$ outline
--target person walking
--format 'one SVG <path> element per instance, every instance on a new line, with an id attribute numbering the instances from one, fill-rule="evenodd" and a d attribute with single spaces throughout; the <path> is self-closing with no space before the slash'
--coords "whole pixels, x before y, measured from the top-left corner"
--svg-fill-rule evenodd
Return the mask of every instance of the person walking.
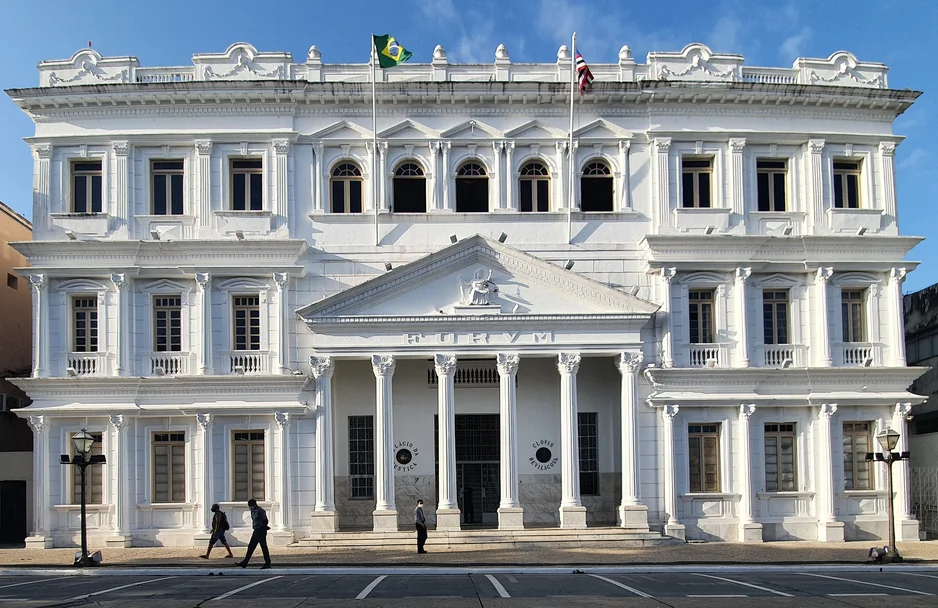
<path id="1" fill-rule="evenodd" d="M 266 569 L 271 567 L 271 561 L 267 544 L 267 532 L 269 529 L 269 521 L 265 510 L 258 506 L 255 499 L 249 499 L 248 504 L 251 515 L 253 532 L 248 547 L 247 552 L 243 560 L 236 563 L 239 567 L 246 568 L 256 547 L 260 545 L 264 558 L 265 562 L 261 569 Z"/>
<path id="2" fill-rule="evenodd" d="M 427 531 L 426 520 L 423 511 L 423 501 L 418 498 L 415 510 L 415 523 L 417 534 L 417 554 L 426 554 L 427 552 L 424 548 L 428 535 Z"/>
<path id="3" fill-rule="evenodd" d="M 230 527 L 226 514 L 220 510 L 219 504 L 213 504 L 210 511 L 214 513 L 211 530 L 211 536 L 206 554 L 199 556 L 204 559 L 208 559 L 211 552 L 216 543 L 220 541 L 227 550 L 228 553 L 227 558 L 233 558 L 234 556 L 229 545 L 226 540 L 225 533 Z"/>

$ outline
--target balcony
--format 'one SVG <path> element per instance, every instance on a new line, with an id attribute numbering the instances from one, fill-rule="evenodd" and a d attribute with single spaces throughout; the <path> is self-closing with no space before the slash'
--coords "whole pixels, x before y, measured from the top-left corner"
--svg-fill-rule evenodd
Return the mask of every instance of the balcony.
<path id="1" fill-rule="evenodd" d="M 876 367 L 882 365 L 882 347 L 880 344 L 868 343 L 853 342 L 849 343 L 837 343 L 832 345 L 832 349 L 833 364 L 836 366 L 855 367 Z"/>
<path id="2" fill-rule="evenodd" d="M 154 376 L 162 376 L 166 375 L 171 376 L 190 375 L 189 353 L 179 352 L 154 352 L 149 355 L 149 375 Z"/>
<path id="3" fill-rule="evenodd" d="M 700 368 L 727 367 L 729 362 L 729 356 L 727 345 L 715 343 L 697 343 L 687 345 L 687 351 L 689 354 L 689 366 Z"/>
<path id="4" fill-rule="evenodd" d="M 66 371 L 69 376 L 76 377 L 105 376 L 108 375 L 107 362 L 107 354 L 102 352 L 88 353 L 82 352 L 80 353 L 67 353 L 65 358 L 66 362 Z"/>
<path id="5" fill-rule="evenodd" d="M 794 367 L 805 367 L 805 354 L 807 349 L 804 345 L 786 344 L 769 345 L 759 345 L 756 349 L 754 364 L 762 367 L 771 368 Z"/>
<path id="6" fill-rule="evenodd" d="M 228 353 L 229 365 L 229 374 L 250 375 L 266 374 L 270 373 L 270 359 L 268 351 L 232 351 Z"/>

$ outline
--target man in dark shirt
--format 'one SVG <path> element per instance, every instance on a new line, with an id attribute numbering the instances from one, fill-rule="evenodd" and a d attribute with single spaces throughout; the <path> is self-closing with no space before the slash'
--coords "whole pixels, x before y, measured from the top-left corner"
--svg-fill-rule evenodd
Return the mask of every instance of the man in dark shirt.
<path id="1" fill-rule="evenodd" d="M 426 520 L 423 511 L 423 501 L 418 498 L 415 510 L 415 523 L 417 534 L 417 550 L 418 554 L 424 554 L 428 552 L 423 548 L 428 536 L 427 531 Z"/>
<path id="2" fill-rule="evenodd" d="M 216 543 L 220 541 L 228 552 L 227 558 L 234 558 L 230 547 L 226 540 L 225 533 L 230 527 L 225 513 L 221 511 L 218 504 L 213 504 L 211 510 L 214 514 L 212 522 L 211 536 L 206 554 L 199 556 L 204 559 L 208 559 L 211 552 Z"/>
<path id="3" fill-rule="evenodd" d="M 245 558 L 236 564 L 245 569 L 257 545 L 261 547 L 265 561 L 261 569 L 271 568 L 271 561 L 266 539 L 269 528 L 269 522 L 265 510 L 258 506 L 255 499 L 251 499 L 247 502 L 251 513 L 253 533 L 250 540 Z"/>

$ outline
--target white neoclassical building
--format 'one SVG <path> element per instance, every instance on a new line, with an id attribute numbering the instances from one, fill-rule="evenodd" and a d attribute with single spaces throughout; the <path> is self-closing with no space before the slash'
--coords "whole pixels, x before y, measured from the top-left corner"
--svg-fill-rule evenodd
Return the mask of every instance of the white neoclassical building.
<path id="1" fill-rule="evenodd" d="M 421 497 L 437 530 L 494 527 L 512 534 L 539 527 L 618 527 L 636 535 L 735 541 L 876 539 L 886 532 L 885 469 L 865 458 L 887 425 L 906 435 L 909 406 L 922 400 L 907 389 L 923 369 L 906 367 L 900 303 L 907 253 L 920 239 L 898 235 L 893 122 L 919 94 L 887 87 L 887 68 L 840 51 L 825 59 L 798 58 L 790 69 L 755 67 L 697 44 L 636 62 L 624 46 L 617 63 L 591 65 L 597 82 L 577 101 L 573 134 L 568 131 L 570 52 L 562 46 L 554 63 L 513 64 L 502 45 L 489 65 L 452 65 L 438 46 L 430 64 L 408 64 L 378 74 L 375 133 L 368 65 L 326 64 L 315 46 L 303 62 L 239 42 L 221 53 L 195 55 L 191 67 L 141 67 L 135 57 L 103 57 L 91 48 L 39 66 L 39 85 L 7 92 L 34 121 L 34 241 L 15 245 L 28 259 L 34 306 L 33 377 L 17 382 L 34 401 L 23 411 L 35 432 L 35 513 L 29 546 L 74 545 L 79 527 L 79 489 L 72 468 L 59 464 L 80 428 L 93 433 L 108 464 L 92 467 L 88 491 L 91 545 L 202 544 L 215 501 L 230 513 L 238 539 L 248 534 L 245 501 L 253 497 L 268 509 L 277 543 L 358 531 L 409 529 L 414 500 Z M 918 538 L 900 467 L 897 500 L 900 538 Z"/>

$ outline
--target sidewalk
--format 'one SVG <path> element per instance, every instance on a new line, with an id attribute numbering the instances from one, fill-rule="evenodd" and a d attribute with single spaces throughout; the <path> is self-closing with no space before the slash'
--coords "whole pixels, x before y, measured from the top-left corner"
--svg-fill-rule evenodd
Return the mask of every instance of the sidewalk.
<path id="1" fill-rule="evenodd" d="M 282 566 L 336 567 L 345 566 L 401 566 L 405 567 L 511 565 L 539 566 L 560 565 L 697 565 L 808 564 L 863 564 L 869 562 L 868 551 L 876 542 L 864 541 L 839 544 L 811 542 L 776 542 L 748 545 L 728 543 L 694 543 L 657 547 L 610 549 L 575 548 L 567 549 L 552 549 L 455 550 L 437 549 L 426 555 L 417 555 L 415 551 L 387 550 L 311 550 L 307 548 L 271 548 L 273 562 Z M 238 561 L 245 553 L 244 546 L 232 548 L 237 559 L 227 559 L 223 548 L 214 550 L 209 561 L 197 557 L 205 548 L 152 548 L 102 549 L 103 566 L 136 567 L 172 567 L 217 568 Z M 0 567 L 26 567 L 30 568 L 71 567 L 76 551 L 75 547 L 45 550 L 0 549 Z M 899 551 L 909 564 L 938 565 L 938 540 L 914 543 L 899 543 Z M 252 559 L 252 565 L 263 563 L 258 551 Z"/>

